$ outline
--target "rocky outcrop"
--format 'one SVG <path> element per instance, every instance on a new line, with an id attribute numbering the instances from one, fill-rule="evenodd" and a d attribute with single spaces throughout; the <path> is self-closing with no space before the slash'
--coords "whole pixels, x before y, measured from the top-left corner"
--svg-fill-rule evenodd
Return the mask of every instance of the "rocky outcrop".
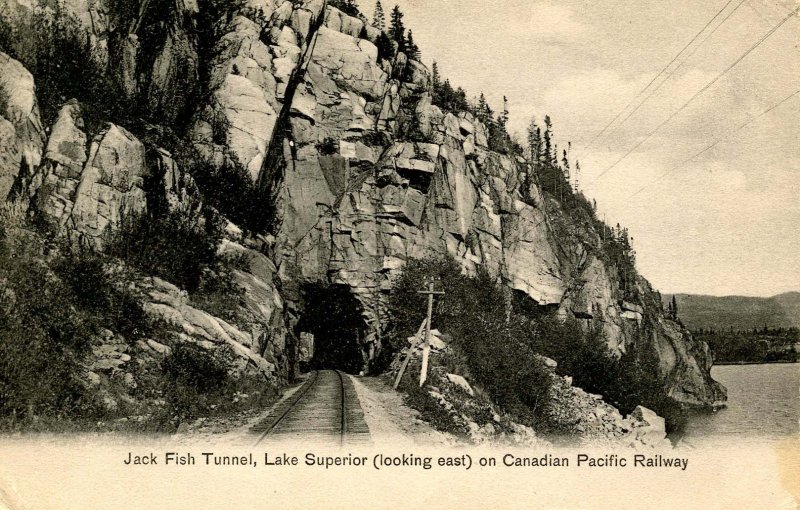
<path id="1" fill-rule="evenodd" d="M 21 171 L 25 174 L 31 173 L 40 162 L 45 140 L 43 129 L 40 121 L 33 76 L 18 62 L 0 51 L 0 201 L 4 201 L 8 195 Z"/>
<path id="2" fill-rule="evenodd" d="M 211 92 L 210 101 L 203 106 L 195 117 L 190 135 L 193 144 L 206 158 L 220 166 L 226 162 L 237 164 L 247 169 L 254 181 L 260 177 L 290 81 L 300 67 L 302 57 L 313 42 L 315 26 L 311 22 L 321 17 L 323 0 L 307 0 L 303 2 L 250 2 L 225 25 L 224 34 L 214 48 L 215 57 L 211 62 L 208 88 Z"/>
<path id="3" fill-rule="evenodd" d="M 246 264 L 246 270 L 238 269 L 234 271 L 235 282 L 243 291 L 243 306 L 246 317 L 240 317 L 238 322 L 239 328 L 247 330 L 251 338 L 251 349 L 274 366 L 276 375 L 285 379 L 295 363 L 300 361 L 292 358 L 288 345 L 293 342 L 291 334 L 287 326 L 287 307 L 278 287 L 277 270 L 272 260 L 258 249 L 259 241 L 242 240 L 241 244 L 226 239 L 220 249 L 223 254 L 242 258 Z M 297 352 L 302 351 L 304 346 L 302 342 L 298 342 Z M 313 353 L 313 345 L 309 348 Z"/>
<path id="4" fill-rule="evenodd" d="M 261 337 L 256 333 L 242 331 L 235 326 L 202 310 L 192 306 L 185 294 L 176 287 L 154 277 L 142 287 L 146 295 L 145 311 L 165 322 L 169 328 L 173 330 L 173 341 L 188 342 L 212 350 L 221 345 L 227 345 L 238 357 L 236 358 L 240 371 L 251 363 L 257 370 L 270 377 L 276 377 L 277 366 L 261 355 L 267 349 L 260 345 Z M 148 342 L 147 348 L 158 351 L 165 351 Z"/>
<path id="5" fill-rule="evenodd" d="M 192 179 L 180 170 L 166 151 L 147 147 L 126 129 L 110 123 L 97 134 L 87 133 L 81 106 L 72 100 L 61 109 L 51 131 L 42 163 L 28 188 L 36 203 L 38 210 L 70 236 L 80 240 L 97 249 L 102 249 L 108 235 L 118 230 L 124 217 L 145 211 L 148 204 L 148 193 L 162 195 L 172 204 L 187 203 L 196 192 Z"/>
<path id="6" fill-rule="evenodd" d="M 110 330 L 103 330 L 93 339 L 86 365 L 85 383 L 98 392 L 100 402 L 107 411 L 116 412 L 122 404 L 134 410 L 148 403 L 153 410 L 165 405 L 158 399 L 147 402 L 148 392 L 152 392 L 152 377 L 159 378 L 160 363 L 180 345 L 192 345 L 213 354 L 223 351 L 230 353 L 229 370 L 233 376 L 254 375 L 260 380 L 275 386 L 286 380 L 288 363 L 286 358 L 285 330 L 280 327 L 282 306 L 280 297 L 270 281 L 261 279 L 267 274 L 258 268 L 265 262 L 257 258 L 257 253 L 238 245 L 225 247 L 231 251 L 245 251 L 251 258 L 252 273 L 237 271 L 236 278 L 246 288 L 248 297 L 247 319 L 231 323 L 202 310 L 187 294 L 171 284 L 158 278 L 141 278 L 130 282 L 131 289 L 142 303 L 144 312 L 156 327 L 157 334 L 150 338 L 139 339 L 134 342 Z M 140 384 L 151 388 L 141 395 L 135 391 Z M 251 306 L 253 298 L 259 300 L 256 306 Z"/>
<path id="7" fill-rule="evenodd" d="M 603 400 L 603 396 L 592 394 L 573 386 L 570 377 L 563 378 L 553 375 L 552 400 L 549 410 L 551 420 L 562 425 L 570 433 L 590 443 L 609 442 L 637 448 L 646 447 L 658 448 L 671 446 L 667 436 L 665 420 L 649 409 L 639 406 L 627 416 L 623 416 L 618 409 Z"/>
<path id="8" fill-rule="evenodd" d="M 667 436 L 665 420 L 649 409 L 638 405 L 628 416 L 623 416 L 618 409 L 604 401 L 602 396 L 591 394 L 573 386 L 569 377 L 561 377 L 551 372 L 552 384 L 548 406 L 544 416 L 554 431 L 551 439 L 595 446 L 602 444 L 635 448 L 672 448 Z M 474 389 L 468 380 L 463 376 L 446 372 L 439 364 L 441 360 L 435 355 L 427 394 L 436 401 L 452 422 L 452 427 L 463 430 L 468 441 L 475 443 L 506 443 L 529 446 L 544 446 L 548 443 L 530 428 L 516 422 L 490 402 L 482 391 Z M 541 361 L 553 370 L 557 364 L 553 361 L 543 357 Z"/>

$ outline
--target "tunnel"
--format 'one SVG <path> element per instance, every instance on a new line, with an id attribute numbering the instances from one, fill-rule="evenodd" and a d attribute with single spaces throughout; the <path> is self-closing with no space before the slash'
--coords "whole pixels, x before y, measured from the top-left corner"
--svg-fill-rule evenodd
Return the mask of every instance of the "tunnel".
<path id="1" fill-rule="evenodd" d="M 352 374 L 357 374 L 365 369 L 365 359 L 362 348 L 362 340 L 366 331 L 366 325 L 362 312 L 362 305 L 354 296 L 347 285 L 316 283 L 306 283 L 301 288 L 302 306 L 300 319 L 296 327 L 297 334 L 307 333 L 313 335 L 313 355 L 307 363 L 301 364 L 301 370 L 337 369 Z"/>

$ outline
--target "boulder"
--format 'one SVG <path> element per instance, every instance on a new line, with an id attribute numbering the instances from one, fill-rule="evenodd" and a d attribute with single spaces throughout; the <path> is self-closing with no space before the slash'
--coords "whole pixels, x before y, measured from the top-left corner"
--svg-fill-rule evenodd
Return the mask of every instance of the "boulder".
<path id="1" fill-rule="evenodd" d="M 42 125 L 40 120 L 33 77 L 19 62 L 0 52 L 0 201 L 5 201 L 21 170 L 27 175 L 32 174 L 34 168 L 40 164 L 45 141 Z"/>
<path id="2" fill-rule="evenodd" d="M 665 420 L 649 409 L 638 405 L 628 417 L 628 421 L 632 422 L 632 430 L 629 435 L 630 439 L 637 444 L 646 446 L 657 447 L 669 447 L 670 443 L 667 439 Z"/>
<path id="3" fill-rule="evenodd" d="M 349 16 L 334 7 L 328 7 L 326 11 L 324 23 L 326 27 L 350 36 L 356 38 L 360 37 L 360 35 L 365 26 L 364 22 L 357 18 Z"/>
<path id="4" fill-rule="evenodd" d="M 471 386 L 464 377 L 456 374 L 447 373 L 446 376 L 449 381 L 453 384 L 457 386 L 471 396 L 475 395 L 474 391 Z"/>

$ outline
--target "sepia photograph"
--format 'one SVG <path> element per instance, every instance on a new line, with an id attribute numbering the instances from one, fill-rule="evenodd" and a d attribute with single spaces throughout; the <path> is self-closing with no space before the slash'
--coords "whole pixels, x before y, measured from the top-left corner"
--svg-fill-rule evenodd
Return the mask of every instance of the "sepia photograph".
<path id="1" fill-rule="evenodd" d="M 481 508 L 604 509 L 799 509 L 800 497 L 800 0 L 0 0 L 0 510 L 184 508 L 477 509 Z"/>

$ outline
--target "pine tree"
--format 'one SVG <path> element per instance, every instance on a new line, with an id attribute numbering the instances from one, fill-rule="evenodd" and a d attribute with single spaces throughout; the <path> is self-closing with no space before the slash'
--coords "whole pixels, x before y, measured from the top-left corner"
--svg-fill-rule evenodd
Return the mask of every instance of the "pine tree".
<path id="1" fill-rule="evenodd" d="M 503 95 L 503 110 L 498 119 L 498 122 L 501 128 L 504 132 L 507 131 L 507 126 L 509 118 L 509 110 L 508 105 L 509 105 L 507 97 Z"/>
<path id="2" fill-rule="evenodd" d="M 418 61 L 420 60 L 421 56 L 419 48 L 415 43 L 413 39 L 413 35 L 411 30 L 409 30 L 405 45 L 407 55 L 410 59 Z"/>
<path id="3" fill-rule="evenodd" d="M 394 46 L 391 39 L 389 37 L 385 32 L 381 32 L 376 41 L 376 46 L 378 50 L 378 60 L 386 60 L 394 58 Z"/>
<path id="4" fill-rule="evenodd" d="M 677 320 L 678 316 L 678 308 L 676 299 L 675 295 L 673 295 L 671 303 L 671 317 L 673 320 Z"/>
<path id="5" fill-rule="evenodd" d="M 403 20 L 404 15 L 397 4 L 392 10 L 389 31 L 389 36 L 398 44 L 400 51 L 405 51 L 405 46 L 406 42 L 405 37 L 405 28 Z"/>
<path id="6" fill-rule="evenodd" d="M 538 163 L 539 153 L 541 142 L 541 134 L 540 129 L 536 123 L 535 118 L 533 118 L 528 128 L 527 135 L 528 133 L 528 151 L 530 159 L 535 166 Z"/>
<path id="7" fill-rule="evenodd" d="M 432 84 L 435 95 L 436 92 L 441 85 L 441 78 L 439 69 L 436 61 L 434 61 L 432 65 Z"/>
<path id="8" fill-rule="evenodd" d="M 549 130 L 545 129 L 543 137 L 543 149 L 542 153 L 540 157 L 542 164 L 547 165 L 552 164 L 551 152 L 552 154 L 552 143 Z"/>
<path id="9" fill-rule="evenodd" d="M 465 111 L 469 110 L 469 102 L 467 99 L 466 91 L 460 86 L 456 89 L 452 109 L 455 114 Z"/>
<path id="10" fill-rule="evenodd" d="M 376 28 L 381 31 L 385 31 L 386 27 L 385 14 L 380 0 L 377 0 L 375 5 L 372 26 Z"/>
<path id="11" fill-rule="evenodd" d="M 560 170 L 560 165 L 558 156 L 559 152 L 558 144 L 554 143 L 553 144 L 552 159 L 550 164 L 554 169 L 559 170 Z"/>
<path id="12" fill-rule="evenodd" d="M 477 119 L 484 123 L 484 124 L 488 122 L 490 116 L 491 116 L 489 107 L 487 101 L 483 92 L 481 92 L 479 96 L 478 101 L 476 108 L 475 115 Z"/>
<path id="13" fill-rule="evenodd" d="M 555 161 L 557 157 L 557 153 L 554 152 L 552 126 L 552 122 L 548 114 L 546 115 L 544 120 L 545 124 L 544 143 L 544 151 L 543 158 L 545 163 L 555 167 L 557 164 Z"/>
<path id="14" fill-rule="evenodd" d="M 545 148 L 544 141 L 541 130 L 541 128 L 537 126 L 536 129 L 536 140 L 537 138 L 536 154 L 537 154 L 535 162 L 538 167 L 541 167 L 542 163 L 542 160 Z"/>

